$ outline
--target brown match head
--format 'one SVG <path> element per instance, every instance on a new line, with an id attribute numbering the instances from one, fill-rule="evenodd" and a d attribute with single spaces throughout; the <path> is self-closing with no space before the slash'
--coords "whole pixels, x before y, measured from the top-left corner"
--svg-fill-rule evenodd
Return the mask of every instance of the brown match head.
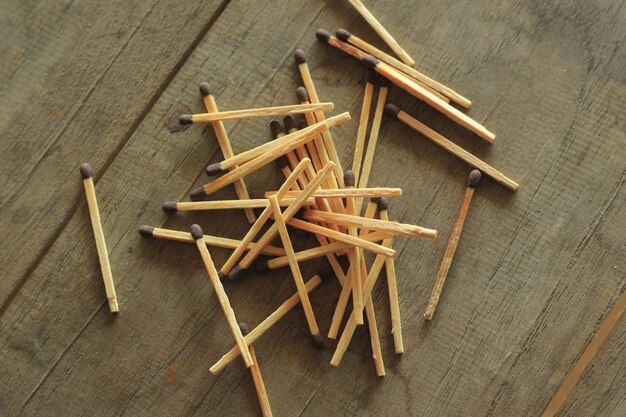
<path id="1" fill-rule="evenodd" d="M 184 114 L 179 116 L 179 124 L 182 125 L 189 125 L 193 123 L 193 120 L 192 115 L 188 114 Z"/>
<path id="2" fill-rule="evenodd" d="M 210 86 L 207 82 L 201 82 L 199 85 L 199 90 L 202 96 L 205 97 L 213 94 L 212 90 Z"/>
<path id="3" fill-rule="evenodd" d="M 288 115 L 283 118 L 283 122 L 285 126 L 285 131 L 289 132 L 294 129 L 297 129 L 297 123 L 295 118 L 291 115 Z"/>
<path id="4" fill-rule="evenodd" d="M 84 179 L 91 178 L 93 175 L 93 171 L 91 166 L 87 163 L 82 163 L 79 168 L 82 179 Z"/>
<path id="5" fill-rule="evenodd" d="M 389 206 L 389 199 L 385 197 L 380 197 L 377 202 L 379 212 L 380 211 L 387 211 Z"/>
<path id="6" fill-rule="evenodd" d="M 222 174 L 224 171 L 221 167 L 220 163 L 215 163 L 207 166 L 205 170 L 207 176 L 216 176 Z"/>
<path id="7" fill-rule="evenodd" d="M 361 60 L 365 66 L 369 68 L 373 68 L 377 67 L 380 62 L 380 61 L 371 55 L 367 54 L 364 54 L 363 58 Z"/>
<path id="8" fill-rule="evenodd" d="M 306 63 L 306 57 L 305 53 L 301 48 L 300 50 L 299 48 L 294 51 L 294 58 L 297 65 L 303 64 Z"/>
<path id="9" fill-rule="evenodd" d="M 240 279 L 245 275 L 246 271 L 246 269 L 245 269 L 239 265 L 237 265 L 228 273 L 227 277 L 229 281 L 236 281 Z"/>
<path id="10" fill-rule="evenodd" d="M 323 29 L 318 29 L 316 33 L 316 35 L 317 39 L 324 43 L 328 43 L 329 40 L 331 35 L 330 34 L 327 30 Z"/>
<path id="11" fill-rule="evenodd" d="M 353 187 L 355 184 L 355 173 L 351 170 L 346 170 L 344 173 L 344 182 L 346 187 Z"/>
<path id="12" fill-rule="evenodd" d="M 273 119 L 275 120 L 270 121 L 269 125 L 270 131 L 271 129 L 272 136 L 275 140 L 278 136 L 285 133 L 285 131 L 279 120 Z"/>
<path id="13" fill-rule="evenodd" d="M 400 111 L 399 107 L 391 103 L 387 103 L 384 108 L 384 112 L 389 116 L 395 118 L 397 118 L 398 114 Z"/>
<path id="14" fill-rule="evenodd" d="M 325 337 L 323 336 L 319 333 L 311 335 L 311 342 L 314 347 L 321 349 L 323 349 L 325 345 Z"/>
<path id="15" fill-rule="evenodd" d="M 247 323 L 243 322 L 239 322 L 241 323 L 238 323 L 240 330 L 243 336 L 245 336 L 250 333 L 250 329 Z"/>
<path id="16" fill-rule="evenodd" d="M 190 228 L 191 233 L 192 237 L 196 240 L 203 239 L 203 232 L 201 228 L 198 224 L 193 224 Z"/>
<path id="17" fill-rule="evenodd" d="M 194 201 L 199 201 L 205 198 L 207 195 L 204 189 L 205 188 L 200 187 L 192 191 L 189 195 L 191 200 Z"/>
<path id="18" fill-rule="evenodd" d="M 175 213 L 178 211 L 177 208 L 177 203 L 175 202 L 165 202 L 162 206 L 162 210 L 167 213 L 172 214 L 170 213 Z"/>
<path id="19" fill-rule="evenodd" d="M 303 119 L 298 120 L 298 129 L 301 130 L 307 127 L 308 127 L 308 123 L 307 123 L 306 119 L 302 118 Z"/>
<path id="20" fill-rule="evenodd" d="M 469 174 L 467 183 L 468 187 L 475 188 L 479 185 L 480 181 L 481 181 L 482 175 L 481 171 L 477 169 L 473 169 Z"/>
<path id="21" fill-rule="evenodd" d="M 351 36 L 351 34 L 348 30 L 341 28 L 340 28 L 336 30 L 335 35 L 338 39 L 344 42 L 348 42 L 348 40 Z"/>
<path id="22" fill-rule="evenodd" d="M 154 231 L 154 227 L 146 225 L 142 225 L 138 230 L 140 235 L 143 237 L 149 238 L 153 237 Z"/>
<path id="23" fill-rule="evenodd" d="M 226 280 L 227 276 L 226 274 L 225 274 L 221 271 L 218 272 L 218 277 L 221 282 L 224 282 Z"/>
<path id="24" fill-rule="evenodd" d="M 305 87 L 301 86 L 296 89 L 296 95 L 299 102 L 309 102 L 309 96 L 307 91 Z"/>
<path id="25" fill-rule="evenodd" d="M 276 161 L 279 168 L 282 169 L 286 167 L 289 167 L 289 162 L 286 156 L 280 156 Z"/>

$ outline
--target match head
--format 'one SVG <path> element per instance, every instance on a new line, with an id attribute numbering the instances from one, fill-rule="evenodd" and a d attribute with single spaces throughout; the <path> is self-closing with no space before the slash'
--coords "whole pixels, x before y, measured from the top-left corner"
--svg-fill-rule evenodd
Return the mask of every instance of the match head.
<path id="1" fill-rule="evenodd" d="M 317 39 L 324 43 L 328 43 L 329 40 L 331 35 L 330 34 L 329 32 L 324 29 L 318 29 L 316 33 L 316 35 Z"/>
<path id="2" fill-rule="evenodd" d="M 275 140 L 278 136 L 285 133 L 285 131 L 279 120 L 273 119 L 275 120 L 270 121 L 269 125 L 270 131 L 271 129 L 272 136 Z"/>
<path id="3" fill-rule="evenodd" d="M 325 344 L 325 337 L 323 336 L 319 333 L 311 335 L 311 341 L 313 346 L 320 349 L 323 349 Z"/>
<path id="4" fill-rule="evenodd" d="M 240 322 L 238 325 L 243 336 L 245 336 L 250 333 L 250 329 L 247 323 L 243 322 Z"/>
<path id="5" fill-rule="evenodd" d="M 377 202 L 379 212 L 380 211 L 387 211 L 389 206 L 389 199 L 385 197 L 380 197 Z"/>
<path id="6" fill-rule="evenodd" d="M 335 35 L 338 39 L 344 42 L 348 42 L 348 40 L 351 36 L 351 34 L 348 30 L 341 28 L 340 28 L 336 30 Z"/>
<path id="7" fill-rule="evenodd" d="M 296 95 L 299 102 L 309 102 L 309 96 L 307 91 L 305 87 L 301 86 L 296 89 Z"/>
<path id="8" fill-rule="evenodd" d="M 165 202 L 162 206 L 162 210 L 167 213 L 172 214 L 170 213 L 175 213 L 178 211 L 177 208 L 177 203 L 175 202 Z"/>
<path id="9" fill-rule="evenodd" d="M 154 227 L 146 225 L 142 225 L 138 230 L 140 235 L 144 237 L 149 238 L 153 237 L 154 231 Z"/>
<path id="10" fill-rule="evenodd" d="M 192 191 L 189 195 L 192 201 L 199 201 L 203 199 L 207 196 L 206 191 L 205 193 L 204 188 L 200 187 Z"/>
<path id="11" fill-rule="evenodd" d="M 236 281 L 240 279 L 245 275 L 246 271 L 246 269 L 245 269 L 239 265 L 237 265 L 229 272 L 227 276 L 229 281 Z"/>
<path id="12" fill-rule="evenodd" d="M 184 114 L 179 116 L 179 124 L 182 125 L 189 125 L 193 123 L 192 115 L 188 114 Z"/>
<path id="13" fill-rule="evenodd" d="M 286 167 L 289 167 L 289 162 L 287 158 L 283 155 L 284 156 L 279 157 L 276 161 L 279 168 L 282 169 Z M 262 196 L 261 198 L 263 198 Z"/>
<path id="14" fill-rule="evenodd" d="M 297 129 L 297 123 L 295 119 L 292 115 L 288 115 L 283 118 L 283 122 L 285 126 L 286 131 L 288 132 L 294 129 Z"/>
<path id="15" fill-rule="evenodd" d="M 218 272 L 218 277 L 221 282 L 224 282 L 226 280 L 227 276 L 226 274 L 225 274 L 221 271 Z"/>
<path id="16" fill-rule="evenodd" d="M 298 120 L 298 129 L 301 130 L 307 127 L 308 127 L 308 123 L 307 123 L 306 119 L 302 118 L 303 119 Z"/>
<path id="17" fill-rule="evenodd" d="M 346 187 L 353 187 L 355 184 L 355 173 L 351 170 L 346 170 L 344 173 L 344 182 Z"/>
<path id="18" fill-rule="evenodd" d="M 385 113 L 389 116 L 395 118 L 397 118 L 398 114 L 400 111 L 399 107 L 391 103 L 387 103 L 384 108 Z"/>
<path id="19" fill-rule="evenodd" d="M 202 96 L 205 97 L 213 94 L 213 92 L 210 86 L 207 82 L 201 82 L 199 85 L 199 90 Z"/>
<path id="20" fill-rule="evenodd" d="M 380 62 L 380 61 L 371 55 L 367 54 L 364 54 L 363 58 L 360 60 L 369 68 L 373 68 L 377 67 Z"/>
<path id="21" fill-rule="evenodd" d="M 216 176 L 222 174 L 224 171 L 221 167 L 220 163 L 215 163 L 207 166 L 205 170 L 207 176 Z"/>
<path id="22" fill-rule="evenodd" d="M 294 51 L 294 58 L 297 65 L 298 63 L 298 65 L 306 63 L 306 57 L 305 53 L 301 48 L 300 50 L 299 48 Z"/>
<path id="23" fill-rule="evenodd" d="M 481 180 L 482 176 L 482 174 L 480 170 L 475 169 L 470 172 L 470 173 L 468 177 L 467 185 L 472 188 L 476 188 L 479 184 Z"/>
<path id="24" fill-rule="evenodd" d="M 203 232 L 201 228 L 198 224 L 193 224 L 190 228 L 191 233 L 192 237 L 196 240 L 203 239 Z"/>
<path id="25" fill-rule="evenodd" d="M 82 163 L 79 168 L 82 179 L 84 179 L 91 178 L 93 175 L 93 171 L 91 166 L 87 163 Z"/>

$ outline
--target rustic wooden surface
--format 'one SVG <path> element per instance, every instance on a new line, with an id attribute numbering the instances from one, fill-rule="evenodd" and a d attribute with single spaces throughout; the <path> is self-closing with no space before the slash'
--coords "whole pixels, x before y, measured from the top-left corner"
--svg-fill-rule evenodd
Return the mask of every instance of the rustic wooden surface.
<path id="1" fill-rule="evenodd" d="M 164 415 L 259 415 L 252 379 L 241 363 L 232 364 L 217 378 L 207 368 L 233 344 L 194 245 L 141 239 L 135 230 L 142 223 L 185 230 L 196 221 L 210 234 L 241 238 L 247 226 L 243 212 L 166 216 L 160 209 L 161 202 L 185 198 L 189 190 L 205 183 L 204 165 L 221 159 L 212 129 L 196 125 L 180 133 L 170 134 L 167 121 L 181 113 L 203 111 L 196 84 L 206 79 L 215 87 L 218 106 L 223 110 L 295 103 L 295 89 L 300 83 L 291 53 L 298 46 L 306 50 L 321 100 L 335 102 L 336 112 L 351 111 L 354 120 L 332 132 L 344 165 L 351 161 L 365 75 L 358 63 L 315 41 L 315 29 L 344 27 L 382 48 L 383 44 L 346 1 L 243 1 L 51 2 L 4 0 L 0 1 L 0 177 L 2 181 L 0 229 L 0 415 Z M 499 2 L 493 0 L 428 2 L 371 0 L 366 3 L 425 72 L 474 100 L 469 114 L 498 135 L 489 146 L 404 93 L 392 88 L 390 100 L 522 184 L 515 195 L 487 179 L 477 191 L 434 321 L 426 325 L 421 318 L 470 169 L 397 122 L 384 118 L 370 184 L 404 188 L 404 196 L 391 202 L 391 218 L 440 230 L 438 240 L 398 238 L 396 263 L 405 341 L 405 355 L 394 356 L 385 286 L 380 283 L 374 295 L 388 376 L 376 379 L 366 331 L 359 328 L 339 369 L 328 365 L 333 350 L 319 351 L 310 346 L 302 310 L 295 309 L 255 345 L 275 416 L 342 415 L 401 416 L 520 416 L 540 414 L 626 285 L 624 195 L 626 119 L 626 8 L 623 1 Z M 626 414 L 624 317 L 561 409 L 561 416 L 621 416 Z M 296 290 L 287 268 L 226 287 L 238 317 L 254 326 Z M 117 318 L 109 315 L 77 166 L 83 160 L 91 162 L 122 313 Z M 226 124 L 236 153 L 270 139 L 265 120 L 245 120 Z M 321 328 L 328 327 L 339 288 L 333 281 L 323 284 L 311 297 Z M 246 179 L 251 190 L 267 190 L 280 184 L 279 170 L 269 167 Z M 330 268 L 309 263 L 302 269 L 306 278 Z M 228 251 L 211 250 L 217 265 L 225 261 Z M 217 195 L 235 198 L 230 187 Z"/>

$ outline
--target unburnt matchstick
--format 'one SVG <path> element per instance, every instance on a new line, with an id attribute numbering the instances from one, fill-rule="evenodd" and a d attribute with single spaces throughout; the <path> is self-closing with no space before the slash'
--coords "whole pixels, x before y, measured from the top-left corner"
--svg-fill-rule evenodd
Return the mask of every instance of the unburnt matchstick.
<path id="1" fill-rule="evenodd" d="M 424 320 L 431 320 L 439 301 L 442 290 L 454 256 L 473 196 L 475 188 L 479 185 L 482 176 L 480 170 L 472 170 L 469 175 L 466 190 L 448 242 L 446 250 L 432 290 L 424 315 Z"/>
<path id="2" fill-rule="evenodd" d="M 292 171 L 298 164 L 298 159 L 294 151 L 291 151 L 276 160 L 277 165 L 282 172 L 287 179 Z M 272 136 L 273 140 L 275 140 L 285 136 L 285 129 L 279 120 L 273 119 L 275 120 L 270 121 L 269 126 Z M 298 190 L 297 183 L 301 182 L 303 178 L 298 178 L 297 182 L 292 185 L 292 190 Z M 285 119 L 289 118 L 294 119 L 291 115 L 285 117 Z M 295 133 L 293 131 L 288 133 Z"/>
<path id="3" fill-rule="evenodd" d="M 387 197 L 402 196 L 402 188 L 376 187 L 370 187 L 368 188 L 320 189 L 313 192 L 313 197 L 334 198 L 346 198 L 350 197 L 355 198 L 374 198 Z M 298 195 L 296 191 L 290 191 L 285 194 L 284 198 L 294 198 Z M 273 191 L 268 191 L 264 193 L 264 197 L 267 198 L 277 192 Z"/>
<path id="4" fill-rule="evenodd" d="M 194 114 L 184 114 L 179 117 L 179 123 L 182 125 L 188 125 L 194 123 L 206 123 L 219 121 L 236 120 L 255 117 L 277 116 L 289 114 L 297 114 L 318 111 L 326 111 L 334 109 L 334 103 L 314 103 L 316 104 L 296 105 L 290 105 L 228 111 L 206 113 Z"/>
<path id="5" fill-rule="evenodd" d="M 209 210 L 246 209 L 264 208 L 269 205 L 269 200 L 266 198 L 262 198 L 258 199 L 249 199 L 217 201 L 180 202 L 165 202 L 162 207 L 163 211 L 170 214 L 182 211 L 202 211 Z M 294 198 L 289 197 L 281 199 L 280 205 L 283 206 L 287 206 L 293 202 Z M 311 206 L 315 204 L 315 198 L 311 197 L 303 204 L 307 206 Z"/>
<path id="6" fill-rule="evenodd" d="M 365 145 L 365 138 L 366 136 L 374 87 L 377 82 L 377 77 L 375 71 L 369 71 L 365 87 L 359 122 L 353 159 L 352 170 L 358 182 Z"/>
<path id="7" fill-rule="evenodd" d="M 348 251 L 348 256 L 350 264 L 349 275 L 352 285 L 352 299 L 356 315 L 355 314 L 356 324 L 363 324 L 363 309 L 361 265 L 361 259 L 362 253 L 357 247 L 353 247 Z M 354 172 L 347 170 L 344 175 L 344 182 L 347 189 L 353 188 L 356 180 Z M 346 211 L 348 215 L 355 215 L 355 198 L 346 198 Z M 356 238 L 358 234 L 358 228 L 353 224 L 348 226 L 348 234 Z"/>
<path id="8" fill-rule="evenodd" d="M 414 130 L 423 135 L 438 145 L 465 162 L 469 165 L 479 170 L 507 188 L 513 191 L 517 191 L 518 184 L 491 166 L 481 160 L 470 153 L 417 120 L 398 108 L 395 104 L 388 103 L 385 108 L 386 115 L 399 120 Z"/>
<path id="9" fill-rule="evenodd" d="M 255 350 L 253 345 L 249 344 L 248 346 L 250 354 L 253 360 L 254 364 L 249 368 L 250 370 L 253 381 L 261 409 L 264 417 L 271 417 L 272 413 L 266 389 L 258 363 Z M 250 328 L 246 323 L 242 322 L 239 325 L 241 332 L 244 336 L 244 337 L 250 333 Z"/>
<path id="10" fill-rule="evenodd" d="M 85 163 L 80 165 L 80 171 L 85 191 L 92 227 L 94 234 L 106 294 L 109 307 L 111 313 L 117 313 L 119 310 L 113 278 L 105 239 L 100 217 L 93 179 L 93 170 L 89 164 Z"/>

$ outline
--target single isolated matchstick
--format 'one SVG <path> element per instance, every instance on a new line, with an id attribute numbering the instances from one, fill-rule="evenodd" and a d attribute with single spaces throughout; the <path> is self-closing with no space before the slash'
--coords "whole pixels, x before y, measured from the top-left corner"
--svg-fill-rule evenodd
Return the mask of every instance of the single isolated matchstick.
<path id="1" fill-rule="evenodd" d="M 117 313 L 119 310 L 114 283 L 105 240 L 101 222 L 99 210 L 93 180 L 93 170 L 89 164 L 84 163 L 80 165 L 80 171 L 84 186 L 88 205 L 89 212 L 96 243 L 97 250 L 107 298 L 109 307 L 111 313 Z"/>
<path id="2" fill-rule="evenodd" d="M 235 120 L 255 117 L 276 116 L 291 114 L 297 114 L 318 111 L 326 111 L 334 109 L 334 103 L 319 103 L 303 105 L 290 105 L 239 110 L 194 114 L 184 114 L 179 117 L 179 123 L 182 125 L 188 125 L 194 123 L 206 123 L 218 121 Z"/>
<path id="3" fill-rule="evenodd" d="M 415 62 L 393 37 L 375 17 L 363 4 L 360 0 L 348 0 L 357 11 L 378 34 L 406 65 L 413 66 Z"/>
<path id="4" fill-rule="evenodd" d="M 255 350 L 253 345 L 249 343 L 249 351 L 254 363 L 249 369 L 250 369 L 251 374 L 261 409 L 264 417 L 271 417 L 272 413 L 267 393 L 258 362 L 256 356 Z M 244 337 L 250 333 L 250 328 L 246 323 L 242 322 L 238 324 Z"/>
<path id="5" fill-rule="evenodd" d="M 447 275 L 452 263 L 463 227 L 473 196 L 475 188 L 479 185 L 482 176 L 480 170 L 472 170 L 469 175 L 467 183 L 467 187 L 462 201 L 461 206 L 453 227 L 444 256 L 433 287 L 424 315 L 424 320 L 431 320 L 433 316 L 441 295 L 442 291 Z"/>
<path id="6" fill-rule="evenodd" d="M 228 325 L 241 352 L 246 367 L 251 367 L 254 363 L 247 345 L 237 322 L 235 314 L 230 304 L 228 297 L 225 292 L 209 252 L 203 238 L 203 231 L 199 225 L 195 224 L 191 226 L 191 234 L 195 241 L 204 265 L 219 302 L 226 317 Z"/>
<path id="7" fill-rule="evenodd" d="M 517 190 L 519 186 L 518 184 L 491 166 L 481 160 L 470 153 L 401 110 L 394 104 L 388 103 L 385 107 L 386 114 L 399 120 L 414 130 L 423 135 L 447 151 L 465 162 L 469 165 L 479 170 L 507 188 L 513 191 Z"/>

